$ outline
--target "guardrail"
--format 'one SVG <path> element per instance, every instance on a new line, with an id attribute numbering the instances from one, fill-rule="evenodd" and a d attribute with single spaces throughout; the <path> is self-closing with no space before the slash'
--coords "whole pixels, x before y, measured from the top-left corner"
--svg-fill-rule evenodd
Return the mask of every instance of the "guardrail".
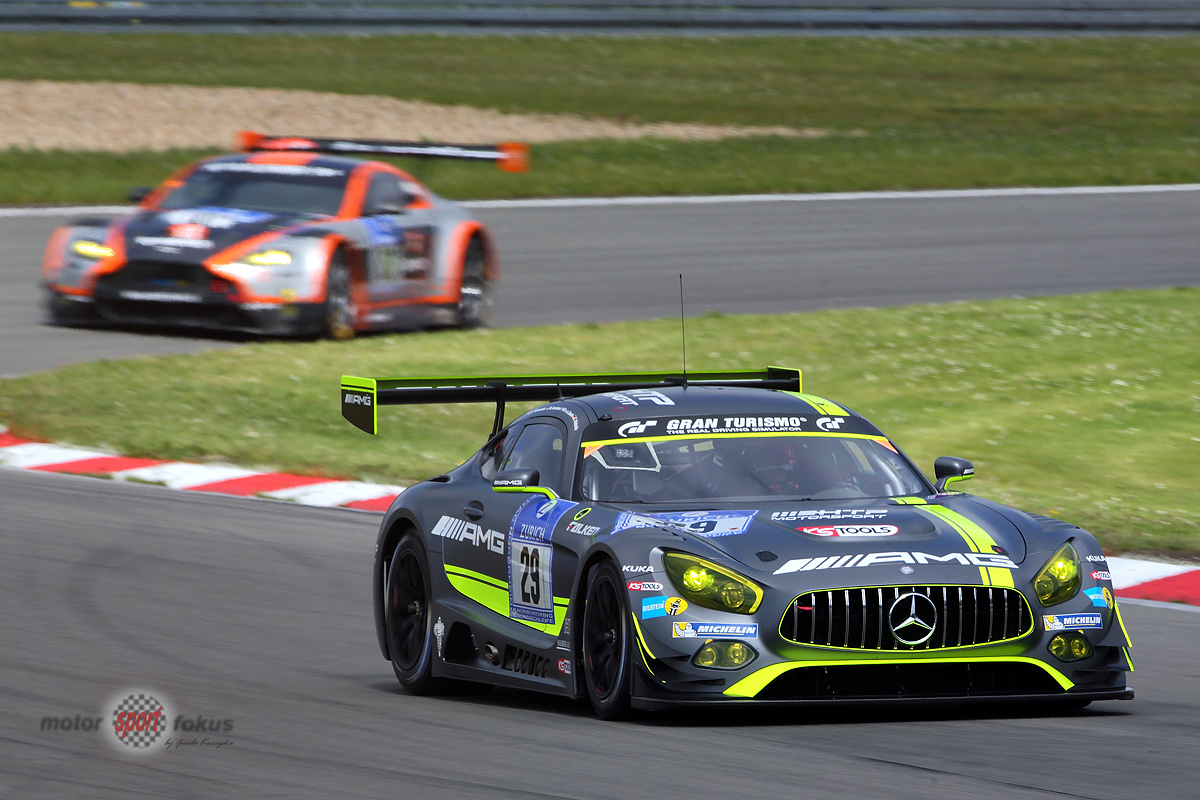
<path id="1" fill-rule="evenodd" d="M 417 0 L 413 2 L 373 0 L 0 0 L 0 30 L 91 30 L 98 31 L 179 30 L 248 32 L 295 31 L 318 32 L 473 31 L 606 31 L 812 33 L 845 32 L 1098 32 L 1121 33 L 1183 32 L 1200 30 L 1200 0 L 806 0 L 490 0 Z"/>

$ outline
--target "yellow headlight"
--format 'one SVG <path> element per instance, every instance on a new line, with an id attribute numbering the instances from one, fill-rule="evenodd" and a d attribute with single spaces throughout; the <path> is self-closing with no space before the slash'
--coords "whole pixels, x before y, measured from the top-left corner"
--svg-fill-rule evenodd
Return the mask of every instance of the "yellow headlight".
<path id="1" fill-rule="evenodd" d="M 1068 542 L 1061 547 L 1041 569 L 1034 580 L 1034 588 L 1042 604 L 1048 607 L 1067 601 L 1076 595 L 1080 588 L 1082 580 L 1079 557 L 1073 546 Z"/>
<path id="2" fill-rule="evenodd" d="M 86 258 L 98 260 L 99 259 L 111 257 L 114 253 L 113 249 L 99 243 L 88 240 L 78 240 L 72 246 L 73 252 Z"/>
<path id="3" fill-rule="evenodd" d="M 677 552 L 665 552 L 663 556 L 664 569 L 672 583 L 688 601 L 710 609 L 743 614 L 751 614 L 758 608 L 763 596 L 763 590 L 753 582 L 731 570 L 699 557 Z"/>
<path id="4" fill-rule="evenodd" d="M 260 266 L 277 266 L 286 265 L 292 263 L 292 256 L 287 252 L 280 250 L 269 250 L 251 254 L 244 259 L 248 263 Z"/>

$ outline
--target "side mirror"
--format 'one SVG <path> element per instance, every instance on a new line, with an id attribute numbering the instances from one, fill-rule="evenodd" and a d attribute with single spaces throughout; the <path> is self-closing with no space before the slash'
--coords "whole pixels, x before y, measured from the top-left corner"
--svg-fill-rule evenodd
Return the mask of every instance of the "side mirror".
<path id="1" fill-rule="evenodd" d="M 127 199 L 132 202 L 136 203 L 140 203 L 153 192 L 153 188 L 146 186 L 135 186 L 130 189 L 127 194 Z"/>
<path id="2" fill-rule="evenodd" d="M 512 469 L 498 473 L 492 483 L 493 491 L 509 493 L 536 493 L 543 494 L 552 499 L 558 497 L 550 488 L 539 486 L 540 474 L 537 469 Z"/>
<path id="3" fill-rule="evenodd" d="M 949 484 L 970 479 L 974 476 L 974 468 L 971 462 L 965 459 L 957 457 L 940 457 L 935 460 L 934 469 L 937 480 L 935 487 L 939 493 L 944 492 Z"/>

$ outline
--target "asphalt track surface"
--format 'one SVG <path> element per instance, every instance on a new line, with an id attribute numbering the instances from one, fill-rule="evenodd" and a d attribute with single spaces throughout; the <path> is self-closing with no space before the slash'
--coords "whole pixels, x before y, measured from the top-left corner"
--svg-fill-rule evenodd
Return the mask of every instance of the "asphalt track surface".
<path id="1" fill-rule="evenodd" d="M 1136 699 L 1072 712 L 1033 712 L 1017 709 L 691 712 L 648 717 L 632 723 L 601 723 L 580 704 L 513 691 L 441 699 L 412 697 L 400 690 L 376 649 L 369 604 L 369 571 L 378 515 L 187 493 L 79 477 L 5 470 L 0 482 L 0 797 L 363 797 L 440 798 L 979 797 L 1194 798 L 1200 781 L 1200 612 L 1127 602 L 1122 607 L 1134 639 Z M 483 210 L 504 245 L 507 268 L 499 324 L 673 315 L 678 272 L 685 272 L 691 310 L 766 311 L 1197 284 L 1200 194 L 865 201 L 789 204 Z M 0 376 L 93 359 L 236 345 L 237 340 L 54 329 L 38 324 L 35 281 L 39 250 L 57 219 L 0 219 Z M 43 731 L 42 718 L 107 718 L 110 698 L 135 690 L 162 694 L 185 720 L 230 720 L 231 731 L 195 734 L 229 746 L 187 745 L 136 760 L 106 731 Z"/>
<path id="2" fill-rule="evenodd" d="M 402 692 L 376 649 L 369 605 L 369 568 L 377 515 L 184 493 L 72 476 L 6 471 L 0 473 L 3 534 L 0 538 L 0 697 L 0 797 L 129 797 L 670 798 L 1194 798 L 1200 779 L 1200 695 L 1195 691 L 1200 652 L 1200 613 L 1187 607 L 1122 604 L 1136 646 L 1135 701 L 1095 703 L 1083 711 L 959 710 L 750 711 L 663 714 L 624 724 L 599 721 L 582 704 L 509 690 L 471 697 L 419 698 Z M 42 717 L 102 716 L 103 698 L 135 687 L 167 697 L 184 719 L 231 720 L 232 730 L 208 738 L 233 743 L 221 748 L 188 745 L 136 760 L 112 754 L 106 732 L 42 731 Z"/>
<path id="3" fill-rule="evenodd" d="M 717 310 L 730 313 L 803 311 L 834 307 L 895 306 L 926 302 L 1200 284 L 1200 191 L 1154 191 L 1142 193 L 871 198 L 809 202 L 689 203 L 536 208 L 491 206 L 477 211 L 497 236 L 504 269 L 494 321 L 499 326 L 671 317 L 678 313 L 679 274 L 684 274 L 688 314 Z M 37 282 L 42 249 L 51 230 L 70 216 L 7 217 L 0 213 L 0 377 L 81 361 L 234 346 L 240 337 L 149 336 L 122 331 L 66 330 L 43 326 Z"/>

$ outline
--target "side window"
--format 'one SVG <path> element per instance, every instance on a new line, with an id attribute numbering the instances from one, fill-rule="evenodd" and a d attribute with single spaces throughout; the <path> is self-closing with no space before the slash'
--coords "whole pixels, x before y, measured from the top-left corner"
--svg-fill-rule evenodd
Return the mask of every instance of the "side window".
<path id="1" fill-rule="evenodd" d="M 394 208 L 406 206 L 411 200 L 411 196 L 403 189 L 397 176 L 381 172 L 372 176 L 363 208 L 363 216 L 370 216 L 381 213 L 381 209 L 390 206 Z"/>
<path id="2" fill-rule="evenodd" d="M 483 478 L 489 481 L 493 480 L 500 469 L 505 443 L 510 438 L 507 432 L 500 436 L 484 448 L 479 455 L 480 471 Z"/>
<path id="3" fill-rule="evenodd" d="M 537 469 L 540 474 L 540 484 L 558 491 L 561 487 L 564 456 L 564 434 L 558 426 L 550 423 L 531 422 L 522 429 L 516 442 L 504 461 L 502 469 Z"/>

